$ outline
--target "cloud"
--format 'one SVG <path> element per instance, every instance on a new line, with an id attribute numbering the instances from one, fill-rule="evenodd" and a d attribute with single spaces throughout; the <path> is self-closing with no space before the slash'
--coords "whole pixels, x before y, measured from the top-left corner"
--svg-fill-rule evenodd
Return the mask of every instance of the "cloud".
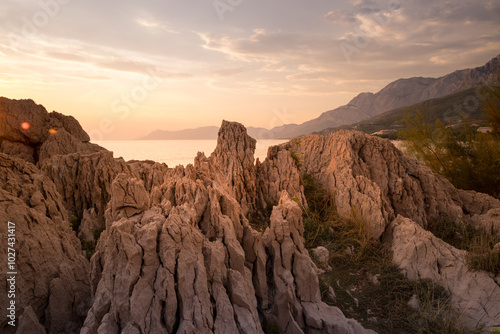
<path id="1" fill-rule="evenodd" d="M 213 70 L 208 73 L 217 77 L 228 77 L 236 75 L 242 73 L 243 73 L 248 70 L 242 67 L 239 67 L 235 68 L 226 68 L 214 70 Z"/>
<path id="2" fill-rule="evenodd" d="M 65 61 L 82 62 L 86 62 L 86 59 L 82 56 L 70 53 L 51 51 L 46 51 L 45 53 L 48 57 Z"/>
<path id="3" fill-rule="evenodd" d="M 71 77 L 82 79 L 91 80 L 111 80 L 111 77 L 98 75 L 72 75 Z"/>
<path id="4" fill-rule="evenodd" d="M 194 77 L 194 75 L 187 73 L 177 72 L 173 72 L 167 71 L 160 66 L 156 65 L 152 63 L 147 63 L 130 61 L 119 59 L 115 59 L 102 62 L 94 64 L 101 68 L 124 72 L 134 73 L 151 76 L 159 78 L 168 79 L 189 79 Z"/>
<path id="5" fill-rule="evenodd" d="M 351 13 L 347 13 L 346 11 L 336 11 L 332 10 L 325 14 L 324 17 L 329 23 L 338 24 L 348 25 L 356 23 L 358 21 L 356 17 Z"/>
<path id="6" fill-rule="evenodd" d="M 321 53 L 328 52 L 330 48 L 334 47 L 334 39 L 329 36 L 321 35 L 306 35 L 295 33 L 286 33 L 282 31 L 277 31 L 271 32 L 264 29 L 255 29 L 251 34 L 245 37 L 232 37 L 228 35 L 219 35 L 207 33 L 200 33 L 199 35 L 204 42 L 203 47 L 207 49 L 220 52 L 232 59 L 246 61 L 258 61 L 273 64 L 277 64 L 317 53 Z"/>
<path id="7" fill-rule="evenodd" d="M 424 0 L 317 0 L 310 2 L 299 0 L 280 0 L 269 2 L 245 1 L 226 14 L 224 22 L 220 21 L 211 1 L 184 1 L 89 0 L 67 2 L 48 23 L 25 35 L 26 26 L 42 8 L 38 1 L 2 1 L 0 7 L 0 55 L 2 78 L 12 79 L 13 85 L 3 84 L 2 88 L 13 86 L 29 95 L 30 90 L 46 96 L 45 87 L 50 87 L 56 92 L 66 88 L 69 96 L 75 92 L 93 92 L 100 97 L 92 100 L 94 104 L 104 103 L 139 83 L 150 70 L 159 78 L 176 81 L 151 96 L 155 110 L 167 110 L 164 105 L 172 105 L 171 110 L 200 110 L 209 105 L 215 110 L 227 108 L 233 114 L 235 106 L 276 103 L 293 98 L 304 106 L 304 115 L 314 108 L 319 99 L 336 108 L 339 94 L 344 101 L 362 91 L 376 91 L 397 78 L 415 76 L 438 76 L 462 68 L 481 65 L 500 52 L 500 30 L 498 26 L 500 2 L 495 0 L 462 0 L 446 1 Z M 341 48 L 343 42 L 355 49 L 349 64 Z M 228 96 L 237 96 L 235 105 L 228 105 Z M 19 44 L 9 40 L 9 34 L 16 34 Z M 57 93 L 55 99 L 59 99 L 62 94 Z"/>
<path id="8" fill-rule="evenodd" d="M 95 63 L 96 66 L 101 68 L 127 72 L 138 73 L 143 73 L 145 74 L 155 69 L 155 66 L 151 64 L 137 62 L 119 59 L 111 59 L 104 61 Z"/>
<path id="9" fill-rule="evenodd" d="M 159 31 L 164 31 L 168 33 L 177 34 L 178 32 L 170 28 L 166 25 L 154 19 L 150 18 L 139 18 L 135 20 L 137 24 L 148 29 Z"/>

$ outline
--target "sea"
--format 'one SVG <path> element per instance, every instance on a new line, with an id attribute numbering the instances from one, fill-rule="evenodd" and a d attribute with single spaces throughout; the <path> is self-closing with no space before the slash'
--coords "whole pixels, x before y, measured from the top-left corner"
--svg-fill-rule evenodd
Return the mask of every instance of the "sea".
<path id="1" fill-rule="evenodd" d="M 113 152 L 115 158 L 121 157 L 125 160 L 152 160 L 158 162 L 166 163 L 170 168 L 179 165 L 193 164 L 198 152 L 204 152 L 207 157 L 213 152 L 217 144 L 217 140 L 213 140 L 143 140 L 121 141 L 96 141 L 95 143 Z M 268 148 L 275 145 L 286 142 L 286 140 L 265 139 L 267 140 L 257 140 L 255 153 L 254 157 L 262 161 L 266 158 Z"/>

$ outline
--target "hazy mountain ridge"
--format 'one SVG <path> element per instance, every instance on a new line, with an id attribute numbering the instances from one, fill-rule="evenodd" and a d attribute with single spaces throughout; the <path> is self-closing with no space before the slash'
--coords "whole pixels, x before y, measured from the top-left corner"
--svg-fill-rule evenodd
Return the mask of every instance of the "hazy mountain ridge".
<path id="1" fill-rule="evenodd" d="M 174 131 L 162 130 L 157 130 L 143 137 L 139 138 L 139 140 L 213 140 L 217 139 L 218 133 L 220 127 L 216 126 L 208 126 L 204 127 Z M 267 129 L 263 128 L 247 127 L 248 134 L 257 139 L 271 139 L 275 138 L 272 130 Z"/>
<path id="2" fill-rule="evenodd" d="M 355 123 L 365 120 L 388 111 L 408 106 L 431 99 L 442 97 L 475 87 L 484 83 L 490 83 L 497 78 L 496 70 L 500 63 L 500 54 L 482 66 L 474 68 L 459 70 L 438 78 L 415 77 L 395 80 L 376 93 L 363 92 L 352 99 L 348 104 L 325 112 L 316 118 L 300 124 L 287 124 L 269 129 L 248 127 L 248 133 L 253 137 L 259 139 L 290 138 L 327 129 Z M 166 131 L 158 130 L 140 139 L 160 140 L 171 139 L 216 139 L 218 127 L 212 126 L 176 131 Z"/>
<path id="3" fill-rule="evenodd" d="M 370 134 L 382 130 L 399 130 L 404 128 L 404 119 L 406 114 L 410 114 L 420 110 L 425 117 L 431 120 L 439 120 L 446 125 L 452 125 L 460 122 L 461 116 L 465 116 L 474 123 L 480 126 L 484 126 L 486 121 L 485 118 L 485 110 L 484 106 L 480 104 L 471 111 L 461 107 L 457 113 L 456 105 L 463 106 L 464 101 L 473 96 L 475 96 L 477 87 L 460 91 L 443 97 L 431 99 L 408 106 L 397 108 L 377 115 L 361 121 L 332 128 L 328 128 L 315 133 L 322 134 L 329 134 L 343 129 L 361 131 Z M 492 85 L 498 87 L 500 83 L 498 82 Z"/>
<path id="4" fill-rule="evenodd" d="M 143 140 L 174 140 L 197 139 L 216 139 L 219 127 L 215 126 L 206 126 L 208 127 L 203 127 L 191 129 L 187 129 L 175 131 L 161 130 L 158 129 L 151 133 L 138 139 Z"/>

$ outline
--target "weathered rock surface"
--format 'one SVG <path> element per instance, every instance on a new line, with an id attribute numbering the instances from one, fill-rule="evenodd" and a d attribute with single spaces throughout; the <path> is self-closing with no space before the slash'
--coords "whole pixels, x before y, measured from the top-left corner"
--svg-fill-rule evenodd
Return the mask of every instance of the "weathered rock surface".
<path id="1" fill-rule="evenodd" d="M 285 146 L 276 146 L 268 148 L 268 155 L 265 161 L 256 165 L 257 191 L 257 202 L 258 206 L 261 210 L 265 210 L 279 202 L 280 196 L 282 190 L 286 190 L 292 197 L 296 199 L 302 204 L 306 204 L 303 188 L 300 181 L 300 175 L 299 164 L 297 160 L 299 156 L 295 155 L 295 160 L 292 156 L 292 152 Z"/>
<path id="2" fill-rule="evenodd" d="M 107 204 L 111 197 L 111 184 L 117 175 L 124 172 L 129 172 L 127 165 L 122 159 L 114 159 L 112 152 L 104 151 L 91 154 L 87 154 L 75 153 L 67 155 L 57 155 L 45 161 L 41 167 L 42 172 L 50 178 L 55 183 L 57 190 L 62 196 L 64 204 L 70 215 L 75 222 L 86 216 L 85 225 L 82 225 L 82 229 L 87 229 L 87 225 L 92 224 L 102 227 L 104 226 L 104 215 Z M 94 223 L 96 219 L 99 223 Z"/>
<path id="3" fill-rule="evenodd" d="M 261 316 L 265 328 L 277 324 L 283 333 L 365 333 L 364 328 L 355 321 L 346 319 L 338 308 L 331 307 L 321 302 L 316 269 L 304 246 L 301 210 L 285 191 L 281 193 L 279 204 L 274 209 L 270 219 L 270 227 L 263 234 L 252 229 L 235 195 L 241 194 L 243 198 L 252 191 L 234 186 L 250 175 L 242 168 L 253 158 L 254 142 L 248 140 L 240 150 L 246 153 L 239 159 L 231 159 L 221 147 L 228 144 L 219 140 L 219 147 L 209 159 L 199 154 L 194 165 L 169 171 L 162 185 L 153 187 L 147 209 L 146 191 L 138 179 L 128 178 L 124 173 L 115 178 L 106 216 L 108 229 L 102 235 L 92 262 L 91 278 L 94 302 L 81 333 L 149 333 L 191 333 L 197 331 L 205 333 L 262 333 Z M 225 122 L 221 132 L 229 142 L 242 134 L 240 124 Z M 229 171 L 234 182 L 226 184 Z"/>
<path id="4" fill-rule="evenodd" d="M 76 152 L 95 152 L 103 149 L 97 145 L 88 143 L 90 138 L 81 127 L 77 120 L 70 116 L 66 116 L 56 112 L 48 113 L 46 109 L 41 105 L 37 105 L 31 100 L 11 100 L 0 96 L 0 152 L 35 163 L 56 154 L 64 154 Z M 29 125 L 29 128 L 23 129 L 22 127 L 23 123 Z"/>
<path id="5" fill-rule="evenodd" d="M 93 233 L 105 226 L 104 216 L 107 205 L 111 198 L 113 180 L 120 174 L 124 173 L 129 177 L 133 177 L 142 180 L 148 192 L 155 186 L 162 184 L 168 169 L 165 164 L 135 161 L 127 163 L 122 159 L 113 158 L 113 153 L 105 150 L 90 154 L 76 153 L 65 155 L 56 155 L 43 162 L 41 169 L 56 185 L 58 192 L 62 195 L 64 204 L 70 215 L 77 221 L 81 220 L 80 229 L 81 236 L 89 240 L 94 240 Z"/>
<path id="6" fill-rule="evenodd" d="M 39 154 L 39 161 L 45 161 L 55 155 L 65 155 L 77 152 L 81 154 L 87 154 L 97 152 L 103 150 L 102 148 L 97 145 L 86 142 L 83 142 L 70 134 L 64 129 L 60 129 L 54 133 L 50 135 L 40 147 Z"/>
<path id="7" fill-rule="evenodd" d="M 462 314 L 462 320 L 471 330 L 484 325 L 486 332 L 490 333 L 500 322 L 500 275 L 495 275 L 482 271 L 474 272 L 468 269 L 466 263 L 466 252 L 454 248 L 421 227 L 410 219 L 399 216 L 390 225 L 392 240 L 391 247 L 394 261 L 403 271 L 407 277 L 413 280 L 421 278 L 430 279 L 450 291 L 453 303 Z"/>
<path id="8" fill-rule="evenodd" d="M 1 239 L 7 241 L 8 222 L 15 222 L 16 256 L 16 315 L 21 317 L 17 328 L 7 325 L 8 318 L 4 317 L 0 318 L 0 332 L 5 333 L 13 333 L 17 329 L 17 333 L 42 333 L 46 331 L 52 333 L 78 333 L 90 304 L 90 291 L 88 275 L 89 265 L 81 251 L 80 241 L 76 237 L 70 227 L 67 214 L 55 185 L 33 165 L 22 160 L 0 153 L 0 227 Z M 1 259 L 7 259 L 7 247 L 0 247 L 0 255 Z M 8 301 L 5 293 L 1 300 L 1 309 L 6 310 Z M 6 283 L 6 270 L 1 270 L 0 279 Z"/>
<path id="9" fill-rule="evenodd" d="M 329 266 L 328 264 L 330 256 L 328 249 L 322 246 L 320 246 L 311 250 L 314 256 L 320 265 L 324 268 L 328 268 Z"/>
<path id="10" fill-rule="evenodd" d="M 355 131 L 342 131 L 328 136 L 310 135 L 295 139 L 278 147 L 278 153 L 289 151 L 293 151 L 295 155 L 301 157 L 301 171 L 310 174 L 334 194 L 338 212 L 348 216 L 352 207 L 359 209 L 370 228 L 374 237 L 379 238 L 384 232 L 389 223 L 399 215 L 410 218 L 425 228 L 429 222 L 444 216 L 470 223 L 486 219 L 483 215 L 500 207 L 500 201 L 484 194 L 456 189 L 445 178 L 432 173 L 430 169 L 415 160 L 403 155 L 390 141 L 374 137 Z M 278 169 L 291 168 L 289 163 L 276 165 Z"/>
<path id="11" fill-rule="evenodd" d="M 345 318 L 340 310 L 321 301 L 316 267 L 304 246 L 301 205 L 307 206 L 300 175 L 307 172 L 334 195 L 338 211 L 348 216 L 353 208 L 358 209 L 371 230 L 373 237 L 391 241 L 395 261 L 410 279 L 428 278 L 448 288 L 456 306 L 463 309 L 466 324 L 472 328 L 481 323 L 490 328 L 499 323 L 499 278 L 484 272 L 470 272 L 465 265 L 465 253 L 454 249 L 425 230 L 430 221 L 446 216 L 494 233 L 500 233 L 500 201 L 483 194 L 455 189 L 450 183 L 413 159 L 404 156 L 388 141 L 355 132 L 342 131 L 329 136 L 309 135 L 269 149 L 267 160 L 254 164 L 255 142 L 240 124 L 223 121 L 215 151 L 209 158 L 199 152 L 194 165 L 172 168 L 149 161 L 126 161 L 113 158 L 112 153 L 88 143 L 88 137 L 74 119 L 54 112 L 50 114 L 30 100 L 16 101 L 0 98 L 0 112 L 0 149 L 25 161 L 0 154 L 0 211 L 8 213 L 0 217 L 1 233 L 5 234 L 7 220 L 15 221 L 18 244 L 19 288 L 19 331 L 42 333 L 77 332 L 85 321 L 80 333 L 261 333 L 276 324 L 282 333 L 368 333 L 356 320 Z M 69 227 L 69 222 L 80 223 L 79 237 L 93 241 L 95 231 L 103 230 L 89 269 L 78 240 Z M 267 221 L 264 233 L 254 230 L 247 219 L 261 214 L 260 221 Z M 323 267 L 328 268 L 328 253 L 316 248 L 316 255 Z M 23 121 L 31 124 L 27 130 L 20 128 Z M 37 162 L 39 169 L 26 161 Z M 0 328 L 7 329 L 4 318 Z"/>
<path id="12" fill-rule="evenodd" d="M 288 171 L 289 176 L 299 171 L 310 174 L 334 196 L 339 213 L 348 216 L 352 208 L 359 210 L 375 238 L 379 238 L 383 235 L 398 241 L 394 247 L 394 259 L 407 273 L 409 279 L 428 278 L 448 289 L 467 326 L 474 328 L 483 321 L 489 328 L 500 323 L 498 284 L 500 278 L 485 272 L 470 272 L 465 265 L 465 253 L 452 248 L 425 230 L 429 222 L 444 216 L 492 233 L 499 233 L 500 223 L 500 201 L 481 193 L 456 189 L 446 180 L 415 160 L 402 155 L 389 141 L 353 131 L 341 131 L 329 136 L 310 135 L 295 139 L 270 149 L 269 156 L 256 175 L 271 175 L 268 171 Z M 407 217 L 416 232 L 405 234 L 389 227 L 396 217 Z M 283 177 L 273 177 L 270 183 L 274 188 L 292 189 L 291 195 L 300 187 L 298 181 L 284 187 Z M 258 189 L 265 181 L 266 177 L 261 177 L 258 183 Z"/>
<path id="13" fill-rule="evenodd" d="M 245 215 L 250 211 L 254 209 L 255 195 L 255 177 L 254 154 L 256 146 L 256 140 L 247 135 L 246 128 L 240 124 L 223 121 L 218 136 L 217 145 L 211 157 L 222 170 L 221 171 L 225 177 L 226 184 L 229 186 L 233 193 L 235 198 L 240 204 Z"/>

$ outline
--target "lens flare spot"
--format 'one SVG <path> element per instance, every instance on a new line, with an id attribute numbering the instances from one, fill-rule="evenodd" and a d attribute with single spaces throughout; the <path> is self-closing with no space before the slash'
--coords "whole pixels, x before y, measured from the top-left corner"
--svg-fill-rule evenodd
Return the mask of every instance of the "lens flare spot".
<path id="1" fill-rule="evenodd" d="M 49 131 L 49 133 L 55 135 L 53 134 L 57 134 L 57 130 L 53 128 L 50 128 Z"/>
<path id="2" fill-rule="evenodd" d="M 28 122 L 25 122 L 21 123 L 21 128 L 24 130 L 28 130 L 30 128 L 30 124 Z"/>

